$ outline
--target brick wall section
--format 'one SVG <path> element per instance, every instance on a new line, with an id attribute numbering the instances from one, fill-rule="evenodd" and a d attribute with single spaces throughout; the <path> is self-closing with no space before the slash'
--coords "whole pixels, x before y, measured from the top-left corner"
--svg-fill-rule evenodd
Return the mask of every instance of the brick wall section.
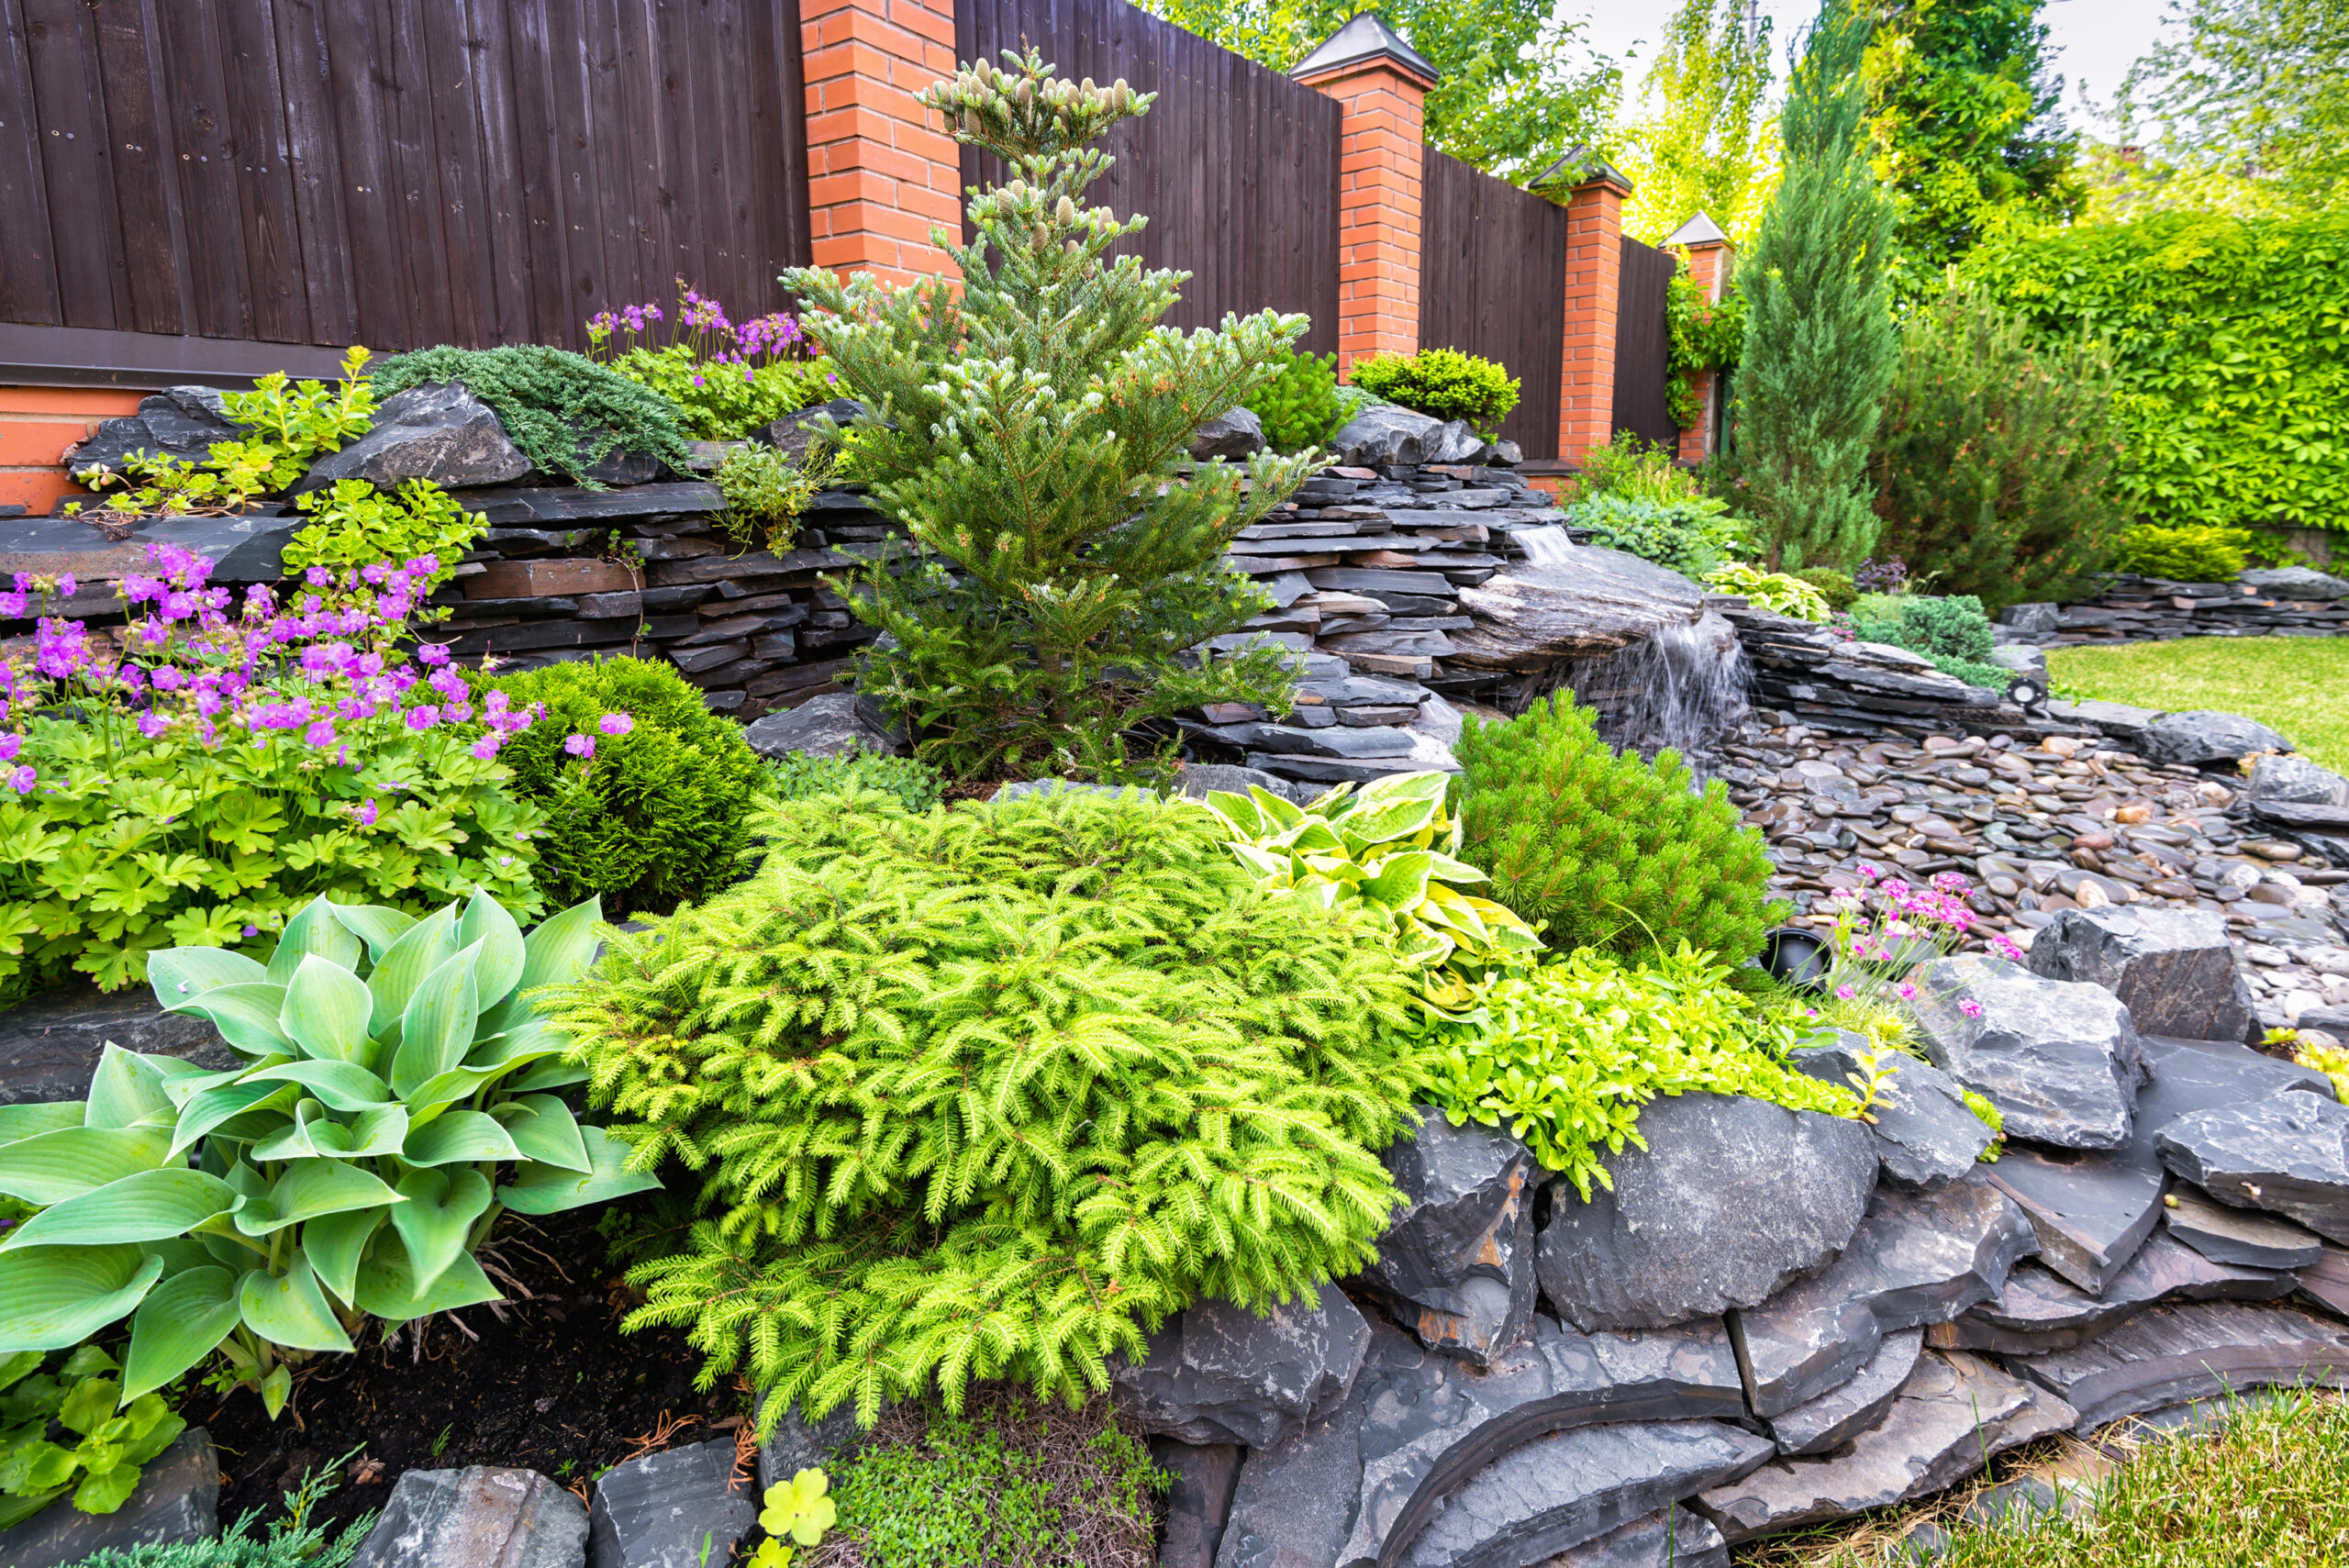
<path id="1" fill-rule="evenodd" d="M 1715 400 L 1723 389 L 1719 373 L 1705 370 L 1694 375 L 1694 387 L 1699 400 L 1700 412 L 1697 424 L 1680 431 L 1678 459 L 1685 463 L 1699 463 L 1710 455 L 1717 417 Z M 1707 299 L 1718 304 L 1735 251 L 1725 240 L 1712 240 L 1680 247 L 1683 267 L 1704 292 Z"/>
<path id="2" fill-rule="evenodd" d="M 0 387 L 0 506 L 23 505 L 32 515 L 47 515 L 60 498 L 83 493 L 68 477 L 61 462 L 65 449 L 87 438 L 101 419 L 135 413 L 142 392 L 38 387 Z"/>
<path id="3" fill-rule="evenodd" d="M 1575 187 L 1569 198 L 1564 326 L 1561 369 L 1560 459 L 1578 462 L 1589 449 L 1611 439 L 1621 265 L 1621 204 L 1630 190 L 1614 180 L 1601 178 Z"/>
<path id="4" fill-rule="evenodd" d="M 1419 349 L 1423 100 L 1427 84 L 1392 61 L 1380 59 L 1339 67 L 1297 80 L 1341 102 L 1339 377 L 1347 381 L 1355 360 L 1381 353 L 1411 354 Z"/>
<path id="5" fill-rule="evenodd" d="M 868 271 L 887 283 L 904 284 L 927 275 L 959 275 L 950 258 L 929 239 L 933 225 L 960 233 L 959 147 L 910 95 L 956 70 L 952 0 L 805 0 L 801 13 L 813 261 L 840 272 Z"/>

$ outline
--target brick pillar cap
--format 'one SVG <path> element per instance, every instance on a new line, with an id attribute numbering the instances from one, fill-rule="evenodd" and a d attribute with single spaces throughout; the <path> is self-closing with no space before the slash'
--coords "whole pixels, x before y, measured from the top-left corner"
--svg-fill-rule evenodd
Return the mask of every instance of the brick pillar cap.
<path id="1" fill-rule="evenodd" d="M 1683 246 L 1692 250 L 1711 248 L 1729 244 L 1729 238 L 1709 217 L 1700 211 L 1693 217 L 1662 242 L 1664 247 Z"/>
<path id="2" fill-rule="evenodd" d="M 1424 88 L 1433 88 L 1441 80 L 1441 72 L 1374 11 L 1360 12 L 1313 50 L 1289 72 L 1300 84 L 1380 60 L 1391 64 L 1402 73 L 1419 80 Z"/>
<path id="3" fill-rule="evenodd" d="M 1593 187 L 1611 188 L 1626 197 L 1635 189 L 1630 180 L 1608 163 L 1587 144 L 1579 144 L 1535 177 L 1529 187 L 1538 192 L 1565 188 L 1575 192 Z"/>

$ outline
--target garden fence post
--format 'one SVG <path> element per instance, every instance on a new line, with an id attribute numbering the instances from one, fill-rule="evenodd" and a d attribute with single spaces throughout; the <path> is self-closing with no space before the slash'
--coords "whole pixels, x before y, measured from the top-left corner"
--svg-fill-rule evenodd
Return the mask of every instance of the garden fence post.
<path id="1" fill-rule="evenodd" d="M 1567 199 L 1568 228 L 1560 396 L 1559 458 L 1577 463 L 1592 447 L 1608 443 L 1612 434 L 1622 258 L 1621 206 L 1632 188 L 1631 183 L 1586 148 L 1576 148 L 1536 180 L 1533 188 L 1555 187 L 1573 181 Z"/>
<path id="2" fill-rule="evenodd" d="M 1663 249 L 1682 250 L 1682 264 L 1709 304 L 1719 305 L 1734 262 L 1735 250 L 1729 239 L 1707 215 L 1699 211 L 1664 241 Z M 1679 433 L 1678 458 L 1683 463 L 1697 464 L 1720 449 L 1726 377 L 1709 368 L 1692 374 L 1692 388 L 1699 403 L 1698 422 Z"/>
<path id="3" fill-rule="evenodd" d="M 1419 349 L 1424 95 L 1441 78 L 1435 69 L 1377 16 L 1364 12 L 1347 23 L 1290 72 L 1293 79 L 1341 102 L 1339 377 L 1347 381 L 1355 360 L 1381 353 L 1409 355 Z"/>
<path id="4" fill-rule="evenodd" d="M 890 284 L 906 284 L 928 275 L 960 276 L 951 258 L 929 239 L 933 224 L 959 235 L 962 222 L 959 147 L 911 95 L 956 71 L 954 0 L 807 0 L 801 12 L 812 261 L 843 274 L 863 270 Z"/>

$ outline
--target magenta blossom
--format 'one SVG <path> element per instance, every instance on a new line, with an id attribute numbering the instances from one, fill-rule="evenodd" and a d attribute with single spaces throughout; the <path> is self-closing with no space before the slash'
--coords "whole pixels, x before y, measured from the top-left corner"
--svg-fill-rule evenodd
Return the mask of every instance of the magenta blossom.
<path id="1" fill-rule="evenodd" d="M 1968 1018 L 1977 1018 L 1982 1016 L 1984 1009 L 1979 1002 L 1969 996 L 1960 998 L 1957 1005 L 1962 1014 Z"/>
<path id="2" fill-rule="evenodd" d="M 597 722 L 597 729 L 606 736 L 616 737 L 627 735 L 634 728 L 634 720 L 630 715 L 624 713 L 611 713 L 604 716 Z"/>
<path id="3" fill-rule="evenodd" d="M 568 736 L 563 742 L 564 751 L 573 756 L 591 760 L 596 751 L 596 741 L 585 734 L 574 733 Z"/>
<path id="4" fill-rule="evenodd" d="M 372 828 L 378 818 L 379 811 L 376 802 L 372 798 L 368 798 L 351 811 L 351 815 L 362 828 Z"/>

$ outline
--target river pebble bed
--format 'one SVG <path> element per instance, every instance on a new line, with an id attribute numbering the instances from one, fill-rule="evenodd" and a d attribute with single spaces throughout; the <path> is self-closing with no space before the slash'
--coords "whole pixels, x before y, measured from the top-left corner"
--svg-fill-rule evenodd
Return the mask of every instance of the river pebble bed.
<path id="1" fill-rule="evenodd" d="M 2106 740 L 2063 736 L 1866 740 L 1753 720 L 1726 745 L 1713 772 L 1767 843 L 1776 869 L 1772 892 L 1797 906 L 1796 923 L 1831 927 L 1831 896 L 1863 887 L 1862 865 L 1919 880 L 1948 871 L 1968 877 L 1979 932 L 2001 931 L 2023 946 L 2063 908 L 2131 906 L 2210 910 L 2223 916 L 2264 1029 L 2299 1027 L 2311 1044 L 2341 1044 L 2349 1030 L 2349 873 L 2244 824 L 2240 783 L 2188 766 L 2156 764 Z"/>

